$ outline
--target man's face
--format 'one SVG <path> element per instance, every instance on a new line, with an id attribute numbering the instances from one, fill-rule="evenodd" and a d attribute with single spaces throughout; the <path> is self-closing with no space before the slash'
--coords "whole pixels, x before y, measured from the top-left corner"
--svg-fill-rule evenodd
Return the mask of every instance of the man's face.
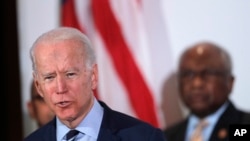
<path id="1" fill-rule="evenodd" d="M 57 116 L 63 121 L 70 121 L 84 117 L 90 109 L 93 104 L 93 95 L 92 90 L 96 88 L 97 78 L 97 69 L 95 65 L 91 69 L 87 69 L 85 63 L 83 55 L 84 53 L 81 47 L 76 43 L 72 41 L 65 41 L 63 42 L 59 42 L 52 44 L 42 44 L 36 48 L 35 52 L 37 69 L 36 83 L 39 93 Z"/>
<path id="2" fill-rule="evenodd" d="M 184 102 L 189 108 L 193 113 L 201 117 L 205 116 L 216 111 L 228 98 L 228 96 L 231 91 L 233 83 L 233 78 L 225 68 L 226 68 L 223 60 L 215 50 L 205 50 L 201 53 L 197 52 L 196 48 L 185 53 L 181 60 L 179 67 L 179 77 L 178 79 L 181 96 Z"/>

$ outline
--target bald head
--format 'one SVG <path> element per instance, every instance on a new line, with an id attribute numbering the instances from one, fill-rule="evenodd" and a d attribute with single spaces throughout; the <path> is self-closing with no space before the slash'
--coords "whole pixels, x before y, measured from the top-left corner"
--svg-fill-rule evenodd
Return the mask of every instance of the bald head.
<path id="1" fill-rule="evenodd" d="M 180 58 L 179 66 L 180 65 L 181 65 L 183 61 L 189 57 L 190 56 L 198 56 L 202 58 L 206 58 L 207 57 L 215 61 L 220 61 L 220 65 L 231 74 L 232 72 L 232 63 L 231 58 L 227 51 L 225 50 L 221 47 L 216 44 L 209 42 L 200 42 L 191 46 L 184 51 Z M 203 56 L 205 57 L 202 57 Z"/>

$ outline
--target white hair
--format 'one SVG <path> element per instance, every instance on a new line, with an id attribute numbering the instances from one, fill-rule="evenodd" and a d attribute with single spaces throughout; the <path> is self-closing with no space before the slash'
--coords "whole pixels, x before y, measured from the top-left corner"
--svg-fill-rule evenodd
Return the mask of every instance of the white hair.
<path id="1" fill-rule="evenodd" d="M 49 31 L 44 33 L 40 36 L 37 39 L 32 46 L 30 50 L 30 56 L 31 58 L 33 71 L 36 71 L 36 59 L 34 55 L 34 51 L 36 47 L 37 46 L 41 43 L 51 43 L 66 40 L 74 40 L 79 42 L 83 44 L 82 45 L 85 55 L 86 66 L 87 68 L 91 68 L 96 62 L 95 52 L 94 51 L 91 43 L 87 36 L 77 29 L 70 27 L 58 27 L 60 28 L 53 29 Z"/>

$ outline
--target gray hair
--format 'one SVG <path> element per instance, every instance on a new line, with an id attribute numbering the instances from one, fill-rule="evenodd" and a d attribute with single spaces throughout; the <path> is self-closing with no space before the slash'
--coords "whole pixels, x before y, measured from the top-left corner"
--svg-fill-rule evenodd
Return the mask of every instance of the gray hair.
<path id="1" fill-rule="evenodd" d="M 80 41 L 81 44 L 82 42 L 82 46 L 85 53 L 86 58 L 86 66 L 87 68 L 91 68 L 96 62 L 95 52 L 94 51 L 91 43 L 87 36 L 80 31 L 74 28 L 70 27 L 58 27 L 60 28 L 53 29 L 49 31 L 44 33 L 40 36 L 37 39 L 32 46 L 30 50 L 30 55 L 32 63 L 32 68 L 35 73 L 36 71 L 36 59 L 34 53 L 35 47 L 42 43 L 51 43 L 59 41 L 67 40 L 71 40 Z"/>

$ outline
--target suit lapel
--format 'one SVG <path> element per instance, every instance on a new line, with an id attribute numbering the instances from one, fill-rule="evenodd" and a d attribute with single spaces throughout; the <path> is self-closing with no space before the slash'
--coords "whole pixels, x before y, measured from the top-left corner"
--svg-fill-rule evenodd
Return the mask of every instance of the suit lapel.
<path id="1" fill-rule="evenodd" d="M 184 141 L 185 139 L 185 135 L 187 128 L 188 119 L 186 119 L 182 121 L 175 126 L 171 127 L 168 127 L 170 128 L 164 131 L 164 132 L 167 139 L 167 140 L 172 141 Z"/>
<path id="2" fill-rule="evenodd" d="M 120 128 L 118 126 L 114 121 L 118 120 L 113 115 L 114 111 L 109 108 L 106 104 L 100 101 L 99 102 L 104 109 L 104 113 L 102 121 L 100 130 L 97 141 L 117 141 L 121 140 L 119 136 L 117 136 L 117 132 L 118 132 Z"/>
<path id="3" fill-rule="evenodd" d="M 183 124 L 180 125 L 180 127 L 177 132 L 179 133 L 177 135 L 175 141 L 184 141 L 185 139 L 185 135 L 187 128 L 187 123 L 188 123 L 186 119 Z"/>
<path id="4" fill-rule="evenodd" d="M 43 138 L 44 141 L 56 141 L 56 118 L 54 118 L 48 125 L 48 126 L 45 132 L 41 138 Z"/>
<path id="5" fill-rule="evenodd" d="M 119 136 L 115 136 L 117 135 L 112 131 L 108 129 L 101 129 L 99 133 L 99 135 L 97 141 L 120 141 L 121 140 Z"/>
<path id="6" fill-rule="evenodd" d="M 241 115 L 240 111 L 236 110 L 236 109 L 232 104 L 230 101 L 229 105 L 225 111 L 221 116 L 217 122 L 211 135 L 212 135 L 209 140 L 212 141 L 216 140 L 217 141 L 221 141 L 228 140 L 229 132 L 228 134 L 229 125 L 235 123 L 239 123 L 240 121 L 240 115 Z"/>

